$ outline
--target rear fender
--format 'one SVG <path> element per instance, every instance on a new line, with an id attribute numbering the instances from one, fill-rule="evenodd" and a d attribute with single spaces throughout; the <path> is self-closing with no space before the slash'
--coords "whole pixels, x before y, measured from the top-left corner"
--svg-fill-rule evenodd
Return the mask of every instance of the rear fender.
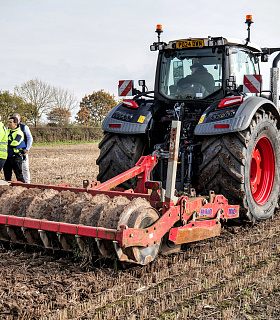
<path id="1" fill-rule="evenodd" d="M 140 107 L 136 109 L 127 107 L 122 103 L 119 104 L 109 111 L 109 112 L 105 118 L 102 123 L 102 130 L 108 132 L 124 134 L 138 134 L 145 133 L 152 116 L 150 109 L 153 103 L 151 102 L 147 102 L 144 100 L 142 101 L 136 101 L 139 106 Z"/>
<path id="2" fill-rule="evenodd" d="M 240 131 L 244 130 L 248 128 L 253 117 L 256 112 L 259 108 L 263 108 L 264 110 L 269 111 L 275 116 L 278 122 L 277 125 L 280 129 L 280 116 L 279 112 L 274 104 L 270 100 L 263 98 L 254 96 L 246 98 L 242 104 L 238 108 L 235 113 L 234 117 L 221 120 L 215 121 L 210 120 L 209 113 L 205 115 L 203 122 L 197 125 L 196 125 L 194 133 L 196 135 L 214 135 Z M 215 125 L 219 125 L 219 128 L 215 128 Z"/>

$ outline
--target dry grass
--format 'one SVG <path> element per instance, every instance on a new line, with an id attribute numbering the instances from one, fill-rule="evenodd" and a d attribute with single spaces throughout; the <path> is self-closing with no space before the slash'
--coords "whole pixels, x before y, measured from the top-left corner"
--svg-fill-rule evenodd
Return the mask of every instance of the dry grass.
<path id="1" fill-rule="evenodd" d="M 152 269 L 147 272 L 149 267 L 143 267 L 144 276 L 137 280 L 123 285 L 127 280 L 123 279 L 109 290 L 102 292 L 86 302 L 56 313 L 57 319 L 78 318 L 86 314 L 89 319 L 127 319 L 169 319 L 279 319 L 280 313 L 279 303 L 280 299 L 279 287 L 280 283 L 280 226 L 267 222 L 259 229 L 255 227 L 243 234 L 232 238 L 225 243 L 225 236 L 201 243 L 197 246 L 193 244 L 189 249 L 172 258 L 159 259 L 153 263 Z M 55 313 L 51 313 L 49 318 L 46 314 L 45 319 L 51 319 Z M 131 272 L 134 280 L 135 274 Z"/>

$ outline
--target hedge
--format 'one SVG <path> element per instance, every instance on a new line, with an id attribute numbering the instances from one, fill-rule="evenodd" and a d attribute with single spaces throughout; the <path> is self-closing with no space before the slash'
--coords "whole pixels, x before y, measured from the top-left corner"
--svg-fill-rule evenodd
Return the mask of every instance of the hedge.
<path id="1" fill-rule="evenodd" d="M 51 142 L 60 141 L 92 141 L 101 140 L 103 136 L 103 131 L 98 127 L 40 127 L 34 128 L 30 127 L 31 132 L 35 143 Z"/>

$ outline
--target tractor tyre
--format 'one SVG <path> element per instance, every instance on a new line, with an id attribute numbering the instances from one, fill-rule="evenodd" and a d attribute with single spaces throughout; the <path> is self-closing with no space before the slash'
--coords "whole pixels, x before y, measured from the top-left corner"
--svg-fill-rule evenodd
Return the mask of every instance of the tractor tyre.
<path id="1" fill-rule="evenodd" d="M 201 171 L 200 186 L 203 193 L 214 190 L 216 194 L 222 194 L 227 198 L 230 204 L 240 204 L 240 208 L 241 218 L 253 221 L 260 221 L 270 218 L 273 214 L 278 204 L 279 190 L 280 142 L 279 135 L 279 131 L 276 125 L 277 121 L 273 115 L 269 112 L 259 109 L 255 114 L 249 127 L 243 131 L 206 138 L 202 145 L 203 162 L 200 167 Z"/>
<path id="2" fill-rule="evenodd" d="M 96 179 L 102 183 L 134 167 L 139 159 L 143 154 L 146 144 L 142 136 L 132 135 L 128 135 L 116 134 L 105 132 L 104 138 L 99 144 L 100 154 L 96 162 L 99 167 L 99 173 Z M 126 189 L 134 189 L 136 186 L 136 177 L 124 182 L 120 186 Z"/>

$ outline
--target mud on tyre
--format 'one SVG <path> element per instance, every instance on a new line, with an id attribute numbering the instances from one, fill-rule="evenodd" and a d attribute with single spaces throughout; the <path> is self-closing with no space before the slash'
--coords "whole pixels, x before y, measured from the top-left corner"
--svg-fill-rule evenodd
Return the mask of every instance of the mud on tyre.
<path id="1" fill-rule="evenodd" d="M 244 131 L 206 138 L 202 146 L 203 162 L 200 168 L 202 172 L 200 182 L 202 193 L 212 190 L 223 195 L 228 198 L 230 204 L 241 204 L 241 216 L 250 220 L 257 221 L 264 220 L 272 216 L 277 205 L 279 193 L 279 171 L 280 159 L 279 155 L 280 145 L 279 132 L 276 125 L 276 120 L 272 114 L 260 108 L 255 114 L 249 127 Z"/>
<path id="2" fill-rule="evenodd" d="M 100 154 L 96 162 L 99 167 L 99 173 L 97 177 L 97 181 L 104 182 L 134 167 L 136 163 L 143 154 L 146 144 L 144 139 L 142 136 L 132 135 L 122 135 L 114 134 L 106 132 L 103 139 L 99 144 Z M 123 183 L 121 187 L 130 188 L 136 188 L 136 178 L 133 178 Z"/>

